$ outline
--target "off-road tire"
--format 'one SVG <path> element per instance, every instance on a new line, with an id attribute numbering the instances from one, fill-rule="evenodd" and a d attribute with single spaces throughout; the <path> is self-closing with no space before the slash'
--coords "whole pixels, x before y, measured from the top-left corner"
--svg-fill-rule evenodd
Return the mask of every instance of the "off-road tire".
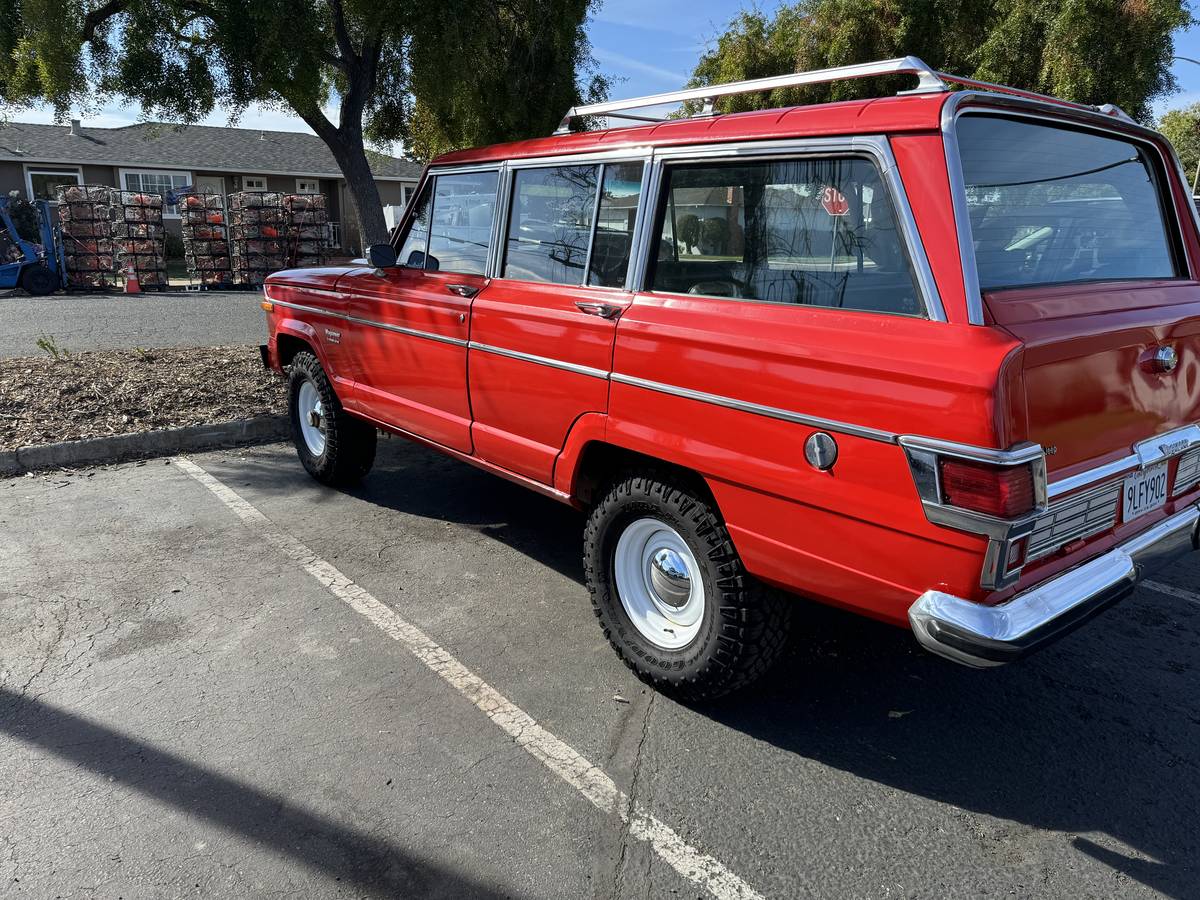
<path id="1" fill-rule="evenodd" d="M 348 486 L 357 483 L 370 471 L 376 454 L 377 434 L 375 427 L 345 412 L 317 358 L 311 352 L 300 352 L 292 359 L 288 382 L 288 406 L 293 441 L 302 464 L 314 479 L 327 485 Z M 326 438 L 324 452 L 315 457 L 308 447 L 301 432 L 298 399 L 300 387 L 306 381 L 311 381 L 320 396 L 326 423 Z"/>
<path id="2" fill-rule="evenodd" d="M 27 266 L 21 273 L 20 286 L 30 294 L 36 296 L 46 296 L 54 293 L 59 286 L 57 276 L 47 267 L 40 264 Z"/>
<path id="3" fill-rule="evenodd" d="M 689 702 L 713 699 L 744 687 L 764 675 L 778 658 L 786 644 L 791 618 L 790 599 L 763 585 L 746 572 L 716 507 L 704 492 L 667 472 L 636 472 L 617 478 L 591 512 L 584 533 L 584 571 L 594 610 L 606 637 L 623 661 L 643 680 L 657 689 Z M 665 650 L 654 645 L 633 625 L 618 595 L 613 573 L 613 559 L 617 541 L 625 525 L 649 515 L 669 524 L 688 544 L 701 570 L 706 596 L 703 624 L 693 641 L 679 650 Z"/>

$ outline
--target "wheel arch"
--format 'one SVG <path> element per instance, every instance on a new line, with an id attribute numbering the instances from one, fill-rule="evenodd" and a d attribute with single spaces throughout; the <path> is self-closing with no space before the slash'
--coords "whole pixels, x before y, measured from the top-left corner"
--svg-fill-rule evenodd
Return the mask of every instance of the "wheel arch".
<path id="1" fill-rule="evenodd" d="M 281 368 L 289 365 L 298 353 L 307 351 L 315 355 L 326 372 L 330 371 L 327 359 L 317 339 L 315 329 L 306 323 L 291 318 L 281 322 L 277 328 L 275 337 L 277 357 Z"/>
<path id="2" fill-rule="evenodd" d="M 629 448 L 605 439 L 590 439 L 581 444 L 569 465 L 565 466 L 564 478 L 560 481 L 557 477 L 560 470 L 556 467 L 556 487 L 568 494 L 576 505 L 588 508 L 600 499 L 606 486 L 622 474 L 637 471 L 655 471 L 668 473 L 695 490 L 719 512 L 718 504 L 705 476 L 698 470 L 671 460 Z"/>

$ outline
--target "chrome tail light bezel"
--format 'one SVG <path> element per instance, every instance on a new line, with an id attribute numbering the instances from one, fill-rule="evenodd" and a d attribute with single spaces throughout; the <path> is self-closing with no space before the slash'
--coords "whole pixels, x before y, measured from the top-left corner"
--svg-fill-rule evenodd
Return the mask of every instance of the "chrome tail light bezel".
<path id="1" fill-rule="evenodd" d="M 980 578 L 981 587 L 986 590 L 999 590 L 1013 585 L 1019 578 L 1026 559 L 1023 551 L 1011 562 L 1013 551 L 1020 542 L 1028 540 L 1039 517 L 1045 513 L 1048 503 L 1047 474 L 1044 449 L 1039 444 L 1023 443 L 1006 450 L 998 450 L 916 436 L 899 437 L 899 442 L 906 455 L 912 476 L 926 517 L 931 523 L 986 537 L 988 542 Z M 1030 466 L 1034 491 L 1034 509 L 1015 518 L 999 518 L 946 503 L 943 498 L 940 461 L 944 458 L 956 458 L 998 467 Z"/>

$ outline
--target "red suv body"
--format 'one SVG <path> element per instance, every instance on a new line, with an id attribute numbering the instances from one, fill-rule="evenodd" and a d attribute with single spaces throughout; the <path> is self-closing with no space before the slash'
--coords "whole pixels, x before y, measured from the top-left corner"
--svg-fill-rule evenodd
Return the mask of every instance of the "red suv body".
<path id="1" fill-rule="evenodd" d="M 1200 237 L 1191 200 L 1168 142 L 1116 113 L 987 92 L 934 90 L 889 98 L 680 120 L 552 137 L 455 153 L 433 161 L 392 240 L 400 264 L 284 271 L 268 279 L 269 365 L 282 371 L 305 353 L 290 396 L 301 458 L 323 480 L 358 477 L 370 463 L 367 449 L 331 468 L 329 442 L 374 447 L 362 423 L 404 435 L 554 498 L 591 510 L 585 549 L 589 584 L 607 635 L 630 665 L 653 683 L 698 695 L 715 694 L 753 678 L 778 646 L 786 615 L 770 585 L 912 629 L 924 647 L 972 666 L 997 664 L 1029 652 L 1124 594 L 1153 567 L 1194 548 L 1200 483 Z M 305 442 L 305 425 L 327 442 Z"/>

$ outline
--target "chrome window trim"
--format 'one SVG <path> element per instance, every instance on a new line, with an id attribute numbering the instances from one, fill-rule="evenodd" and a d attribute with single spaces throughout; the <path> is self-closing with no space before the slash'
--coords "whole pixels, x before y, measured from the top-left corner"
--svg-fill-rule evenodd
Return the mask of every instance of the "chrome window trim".
<path id="1" fill-rule="evenodd" d="M 608 371 L 565 361 L 481 343 L 470 340 L 468 344 L 469 349 L 488 353 L 504 357 L 528 362 L 603 380 L 607 380 L 610 375 Z"/>
<path id="2" fill-rule="evenodd" d="M 693 161 L 750 159 L 755 160 L 836 155 L 861 155 L 870 158 L 877 168 L 895 212 L 904 250 L 924 309 L 923 318 L 939 322 L 947 322 L 946 312 L 887 137 L 880 134 L 849 137 L 822 137 L 655 148 L 653 154 L 655 172 L 653 193 L 648 195 L 656 208 L 643 210 L 642 215 L 656 222 L 665 165 Z M 652 234 L 644 239 L 639 249 L 637 290 L 652 292 L 646 282 L 653 239 Z M 872 310 L 857 310 L 870 314 L 889 314 Z M 648 222 L 645 231 L 652 232 L 654 228 Z"/>
<path id="3" fill-rule="evenodd" d="M 441 175 L 447 175 L 470 174 L 489 171 L 497 171 L 505 165 L 503 159 L 481 163 L 455 165 L 453 164 L 443 166 L 432 163 L 426 170 L 425 178 Z"/>
<path id="4" fill-rule="evenodd" d="M 960 91 L 949 94 L 942 108 L 940 124 L 957 236 L 969 325 L 984 325 L 983 302 L 972 232 L 965 194 L 965 182 L 957 133 L 957 122 L 965 114 L 988 114 L 1046 121 L 1058 125 L 1067 125 L 1144 145 L 1159 158 L 1169 179 L 1172 170 L 1188 184 L 1175 154 L 1168 160 L 1155 140 L 1156 133 L 1124 119 L 1116 120 L 1101 113 L 1053 105 L 1025 98 L 974 91 Z M 1174 223 L 1166 223 L 1169 236 L 1173 224 L 1176 252 L 1182 250 L 1182 261 L 1191 279 L 1198 277 L 1180 234 L 1183 220 L 1172 184 L 1161 185 L 1168 193 L 1174 216 Z M 1189 214 L 1193 225 L 1200 234 L 1200 220 L 1193 205 Z M 1122 127 L 1111 127 L 1115 120 Z"/>
<path id="5" fill-rule="evenodd" d="M 567 152 L 536 157 L 510 158 L 505 162 L 512 169 L 584 165 L 590 164 L 649 161 L 654 153 L 653 146 L 643 146 L 616 148 L 611 150 L 580 153 Z"/>

